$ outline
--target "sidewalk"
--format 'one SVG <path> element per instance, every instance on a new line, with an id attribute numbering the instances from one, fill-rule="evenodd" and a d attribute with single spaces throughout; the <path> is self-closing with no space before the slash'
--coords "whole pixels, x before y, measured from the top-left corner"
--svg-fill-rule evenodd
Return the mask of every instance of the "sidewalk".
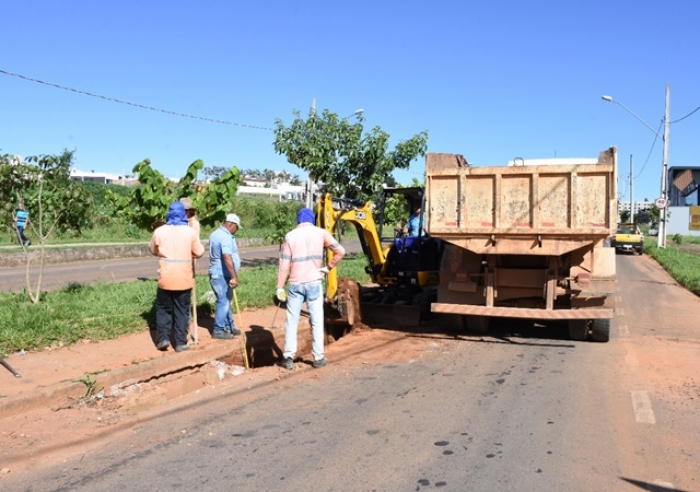
<path id="1" fill-rule="evenodd" d="M 229 365 L 244 366 L 241 337 L 226 341 L 212 339 L 207 329 L 201 326 L 212 320 L 202 320 L 198 331 L 199 345 L 192 344 L 189 351 L 177 353 L 170 348 L 167 352 L 160 352 L 155 347 L 149 331 L 105 341 L 95 342 L 87 340 L 65 347 L 23 354 L 15 353 L 5 359 L 22 377 L 17 379 L 5 367 L 0 367 L 0 414 L 3 418 L 38 408 L 49 408 L 78 400 L 86 394 L 87 384 L 78 380 L 88 378 L 95 381 L 95 388 L 104 388 L 104 398 L 116 396 L 124 387 L 136 385 L 187 369 L 196 369 L 217 361 L 222 361 Z M 264 309 L 242 312 L 250 368 L 272 365 L 278 360 L 283 340 L 284 311 L 276 306 Z M 300 340 L 300 353 L 308 349 L 304 340 Z"/>

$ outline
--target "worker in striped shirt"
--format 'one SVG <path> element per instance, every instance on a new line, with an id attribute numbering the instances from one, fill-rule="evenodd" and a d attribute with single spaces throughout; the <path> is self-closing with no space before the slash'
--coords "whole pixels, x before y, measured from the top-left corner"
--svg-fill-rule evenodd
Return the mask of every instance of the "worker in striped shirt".
<path id="1" fill-rule="evenodd" d="M 302 305 L 305 301 L 311 322 L 313 367 L 318 368 L 325 366 L 329 362 L 324 353 L 324 325 L 323 312 L 324 296 L 321 282 L 325 275 L 340 262 L 346 251 L 327 230 L 314 226 L 314 213 L 308 208 L 303 208 L 298 212 L 296 228 L 286 234 L 280 253 L 277 287 L 277 298 L 282 302 L 286 301 L 287 309 L 287 316 L 285 324 L 285 339 L 283 355 L 280 365 L 285 368 L 291 370 L 295 368 L 294 359 L 297 349 L 297 331 Z M 330 248 L 334 254 L 331 261 L 326 265 L 324 248 Z M 289 282 L 288 293 L 283 290 L 288 277 Z"/>

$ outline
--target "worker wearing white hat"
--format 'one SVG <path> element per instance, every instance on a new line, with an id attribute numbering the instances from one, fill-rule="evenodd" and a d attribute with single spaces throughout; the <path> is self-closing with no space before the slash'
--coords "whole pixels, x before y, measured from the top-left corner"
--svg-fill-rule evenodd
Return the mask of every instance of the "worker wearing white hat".
<path id="1" fill-rule="evenodd" d="M 240 258 L 235 238 L 235 234 L 240 227 L 240 218 L 235 213 L 229 213 L 220 227 L 210 235 L 209 245 L 210 261 L 209 271 L 210 283 L 217 298 L 213 331 L 211 336 L 216 339 L 231 339 L 242 332 L 235 328 L 231 307 L 231 302 L 233 295 L 233 291 L 238 285 L 237 273 L 240 268 Z"/>

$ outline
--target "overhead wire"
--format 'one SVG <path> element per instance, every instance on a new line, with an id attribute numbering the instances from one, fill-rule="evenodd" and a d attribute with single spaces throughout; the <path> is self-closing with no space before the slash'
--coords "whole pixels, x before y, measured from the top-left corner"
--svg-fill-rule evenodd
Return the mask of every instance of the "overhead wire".
<path id="1" fill-rule="evenodd" d="M 145 105 L 131 102 L 82 90 L 64 86 L 0 69 L 0 73 L 32 82 L 63 90 L 93 97 L 121 104 L 157 112 L 219 124 L 270 131 L 275 131 L 271 128 L 240 123 L 188 114 Z"/>
<path id="2" fill-rule="evenodd" d="M 689 117 L 699 110 L 700 110 L 700 105 L 699 107 L 695 109 L 686 115 L 678 119 L 671 121 L 670 124 L 673 124 L 681 121 Z"/>
<path id="3" fill-rule="evenodd" d="M 663 119 L 662 119 L 656 132 L 655 131 L 655 136 L 650 149 L 643 165 L 639 172 L 634 176 L 634 180 L 641 176 L 646 166 L 649 161 L 651 155 L 654 148 L 655 144 L 659 137 L 658 136 L 660 129 L 664 122 Z"/>

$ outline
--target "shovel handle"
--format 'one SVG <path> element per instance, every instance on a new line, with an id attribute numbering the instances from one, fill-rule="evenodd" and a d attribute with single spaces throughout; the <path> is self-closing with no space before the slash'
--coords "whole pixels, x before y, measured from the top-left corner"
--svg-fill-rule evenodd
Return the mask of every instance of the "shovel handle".
<path id="1" fill-rule="evenodd" d="M 0 358 L 0 364 L 10 371 L 16 378 L 21 378 L 22 376 L 7 363 L 4 359 Z"/>

